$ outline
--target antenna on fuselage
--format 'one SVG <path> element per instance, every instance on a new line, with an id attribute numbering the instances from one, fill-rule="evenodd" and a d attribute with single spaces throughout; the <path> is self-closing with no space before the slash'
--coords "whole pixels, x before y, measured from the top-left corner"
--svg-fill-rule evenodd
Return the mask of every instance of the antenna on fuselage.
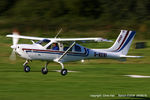
<path id="1" fill-rule="evenodd" d="M 61 33 L 62 29 L 62 27 L 58 32 L 54 38 L 57 38 L 60 33 Z"/>

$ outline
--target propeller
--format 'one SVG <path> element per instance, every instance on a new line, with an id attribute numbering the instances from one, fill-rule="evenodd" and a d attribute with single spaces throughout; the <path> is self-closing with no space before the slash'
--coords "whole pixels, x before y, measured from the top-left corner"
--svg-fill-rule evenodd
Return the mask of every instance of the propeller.
<path id="1" fill-rule="evenodd" d="M 10 60 L 15 61 L 16 59 L 15 49 L 14 48 L 9 58 Z"/>
<path id="2" fill-rule="evenodd" d="M 16 54 L 15 54 L 17 46 L 19 40 L 20 39 L 16 37 L 19 36 L 19 32 L 15 30 L 14 32 L 13 30 L 13 33 L 14 37 L 12 37 L 13 45 L 10 47 L 13 49 L 11 54 L 9 58 L 11 59 L 9 60 L 14 60 L 12 61 L 16 60 Z"/>

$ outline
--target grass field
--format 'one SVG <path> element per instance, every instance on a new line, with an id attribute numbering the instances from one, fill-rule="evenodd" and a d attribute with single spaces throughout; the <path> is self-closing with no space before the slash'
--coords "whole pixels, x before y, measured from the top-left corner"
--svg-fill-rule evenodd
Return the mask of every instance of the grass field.
<path id="1" fill-rule="evenodd" d="M 88 60 L 84 63 L 78 62 L 66 63 L 65 66 L 68 70 L 78 71 L 76 72 L 71 72 L 66 76 L 62 76 L 57 72 L 52 71 L 61 69 L 60 65 L 52 62 L 48 67 L 50 72 L 46 75 L 42 75 L 40 71 L 43 65 L 44 67 L 45 62 L 39 61 L 33 61 L 30 65 L 32 69 L 30 73 L 24 73 L 22 65 L 25 61 L 17 56 L 17 61 L 13 62 L 8 59 L 11 52 L 11 48 L 9 47 L 11 44 L 11 39 L 6 38 L 2 36 L 0 38 L 0 68 L 0 100 L 39 100 L 92 100 L 113 99 L 120 100 L 124 99 L 128 100 L 132 99 L 143 100 L 150 100 L 150 78 L 131 78 L 123 75 L 143 75 L 150 76 L 150 69 L 149 65 L 150 53 L 150 41 L 146 41 L 147 43 L 147 48 L 143 49 L 134 49 L 132 45 L 129 54 L 134 55 L 145 56 L 144 58 L 138 59 L 129 59 L 125 62 L 121 62 L 116 60 L 102 59 L 96 60 Z M 94 48 L 103 47 L 104 43 L 100 46 L 98 45 Z M 106 43 L 105 47 L 108 47 L 112 44 Z M 93 44 L 89 44 L 88 47 L 92 47 Z M 83 44 L 86 45 L 88 44 Z"/>

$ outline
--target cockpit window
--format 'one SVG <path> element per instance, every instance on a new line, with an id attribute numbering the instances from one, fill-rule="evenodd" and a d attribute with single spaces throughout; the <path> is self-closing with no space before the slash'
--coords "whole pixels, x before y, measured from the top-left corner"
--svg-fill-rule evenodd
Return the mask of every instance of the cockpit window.
<path id="1" fill-rule="evenodd" d="M 35 43 L 38 44 L 42 44 L 40 45 L 44 46 L 51 41 L 47 39 L 42 39 L 44 40 L 41 40 Z"/>

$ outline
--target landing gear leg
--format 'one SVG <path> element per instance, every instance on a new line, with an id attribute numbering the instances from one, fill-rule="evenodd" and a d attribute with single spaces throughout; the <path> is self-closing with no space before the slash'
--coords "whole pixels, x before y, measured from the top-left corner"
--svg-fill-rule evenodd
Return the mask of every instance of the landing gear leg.
<path id="1" fill-rule="evenodd" d="M 66 76 L 68 72 L 66 68 L 65 70 L 63 63 L 59 62 L 62 68 L 61 73 L 61 75 L 65 76 L 65 74 Z"/>
<path id="2" fill-rule="evenodd" d="M 29 63 L 29 60 L 26 60 L 24 64 L 23 63 L 24 69 L 25 72 L 30 72 L 30 66 L 26 65 Z"/>
<path id="3" fill-rule="evenodd" d="M 41 69 L 42 74 L 44 74 L 44 75 L 48 73 L 47 65 L 49 64 L 48 60 L 45 65 L 46 66 Z"/>

